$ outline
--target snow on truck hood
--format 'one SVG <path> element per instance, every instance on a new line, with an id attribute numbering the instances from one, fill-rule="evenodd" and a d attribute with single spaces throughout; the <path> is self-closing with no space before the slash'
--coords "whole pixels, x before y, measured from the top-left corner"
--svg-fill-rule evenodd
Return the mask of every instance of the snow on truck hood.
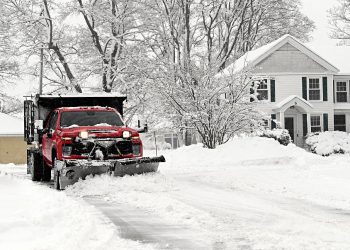
<path id="1" fill-rule="evenodd" d="M 130 128 L 123 126 L 115 126 L 103 124 L 98 124 L 94 126 L 77 126 L 79 125 L 74 126 L 74 125 L 67 127 L 61 127 L 60 130 L 62 134 L 59 135 L 64 136 L 78 136 L 78 134 L 82 131 L 90 131 L 93 133 L 108 134 L 109 137 L 121 137 L 123 131 L 129 131 L 133 134 L 131 135 L 134 136 L 138 135 L 138 132 Z"/>

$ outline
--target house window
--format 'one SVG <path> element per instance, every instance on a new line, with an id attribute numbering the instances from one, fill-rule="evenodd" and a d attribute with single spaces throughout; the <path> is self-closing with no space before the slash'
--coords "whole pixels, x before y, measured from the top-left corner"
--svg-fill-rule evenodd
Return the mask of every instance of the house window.
<path id="1" fill-rule="evenodd" d="M 257 91 L 256 89 L 257 95 L 257 99 L 260 100 L 268 100 L 268 88 L 267 79 L 263 79 L 265 80 L 261 80 L 257 82 L 258 86 L 257 84 Z"/>
<path id="2" fill-rule="evenodd" d="M 319 116 L 313 116 L 309 117 L 311 118 L 311 132 L 321 132 L 322 128 L 321 130 L 321 117 Z"/>
<path id="3" fill-rule="evenodd" d="M 347 102 L 347 83 L 345 82 L 336 82 L 336 98 L 337 102 Z"/>
<path id="4" fill-rule="evenodd" d="M 346 131 L 346 119 L 345 115 L 334 115 L 334 130 L 341 131 L 347 132 Z"/>
<path id="5" fill-rule="evenodd" d="M 320 100 L 320 79 L 318 78 L 309 78 L 309 100 Z"/>

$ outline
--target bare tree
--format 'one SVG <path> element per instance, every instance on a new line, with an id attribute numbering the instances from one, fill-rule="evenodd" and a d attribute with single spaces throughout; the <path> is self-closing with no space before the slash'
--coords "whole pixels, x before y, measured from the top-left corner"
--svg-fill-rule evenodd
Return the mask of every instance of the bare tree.
<path id="1" fill-rule="evenodd" d="M 92 1 L 85 3 L 81 0 L 76 0 L 78 4 L 78 9 L 84 19 L 87 29 L 90 34 L 89 40 L 92 40 L 92 43 L 96 51 L 95 58 L 99 59 L 95 62 L 100 65 L 102 78 L 102 87 L 105 92 L 111 92 L 116 83 L 122 81 L 123 75 L 128 74 L 127 71 L 130 64 L 130 59 L 133 53 L 131 44 L 127 43 L 135 37 L 135 23 L 134 19 L 135 7 L 134 2 L 125 0 L 121 1 L 112 0 L 106 1 Z M 123 86 L 118 86 L 119 90 Z"/>
<path id="2" fill-rule="evenodd" d="M 76 79 L 73 74 L 70 67 L 67 62 L 57 42 L 54 42 L 53 31 L 54 27 L 53 26 L 52 17 L 51 17 L 49 9 L 47 0 L 43 0 L 43 15 L 45 19 L 47 31 L 47 43 L 48 49 L 54 51 L 62 65 L 69 80 L 71 84 L 77 92 L 82 92 L 81 86 L 77 83 Z"/>
<path id="3" fill-rule="evenodd" d="M 339 5 L 333 8 L 329 11 L 330 15 L 330 22 L 332 26 L 332 31 L 331 36 L 333 39 L 337 39 L 341 41 L 339 43 L 349 45 L 350 43 L 350 1 L 348 0 L 338 0 L 339 4 Z"/>
<path id="4" fill-rule="evenodd" d="M 12 37 L 13 31 L 12 25 L 13 23 L 9 15 L 10 13 L 8 8 L 6 4 L 2 4 L 0 7 L 0 13 L 3 15 L 0 18 L 0 73 L 0 77 L 1 81 L 7 82 L 14 77 L 18 77 L 19 69 L 18 61 L 16 57 L 16 52 L 11 44 L 16 40 Z"/>
<path id="5" fill-rule="evenodd" d="M 47 0 L 23 0 L 19 1 L 5 0 L 2 7 L 5 8 L 8 14 L 4 19 L 11 23 L 11 29 L 7 30 L 7 35 L 14 38 L 11 47 L 15 50 L 17 55 L 23 58 L 31 58 L 33 55 L 37 57 L 41 48 L 45 48 L 60 63 L 60 65 L 56 64 L 57 67 L 61 67 L 61 69 L 56 69 L 63 71 L 68 80 L 68 85 L 62 82 L 62 85 L 69 86 L 78 92 L 82 92 L 80 85 L 77 81 L 73 73 L 71 66 L 66 58 L 67 54 L 62 49 L 62 43 L 60 31 L 54 27 L 55 18 L 51 16 L 49 5 L 51 3 Z M 25 68 L 31 67 L 27 60 L 27 64 Z M 46 72 L 46 76 L 50 75 L 53 72 Z M 36 74 L 34 70 L 33 72 L 34 76 Z"/>
<path id="6" fill-rule="evenodd" d="M 141 18 L 146 27 L 142 33 L 143 39 L 149 50 L 151 64 L 154 68 L 148 76 L 155 82 L 153 90 L 163 102 L 169 112 L 173 114 L 172 120 L 177 122 L 177 126 L 195 129 L 201 136 L 206 147 L 213 148 L 225 142 L 236 133 L 253 129 L 259 122 L 259 114 L 254 111 L 254 107 L 249 101 L 249 91 L 246 91 L 248 82 L 247 74 L 233 75 L 219 80 L 217 76 L 220 71 L 244 53 L 287 32 L 307 40 L 307 34 L 313 27 L 312 22 L 299 12 L 299 1 L 251 0 L 247 1 L 213 0 L 176 0 L 148 1 L 140 1 L 146 11 Z"/>

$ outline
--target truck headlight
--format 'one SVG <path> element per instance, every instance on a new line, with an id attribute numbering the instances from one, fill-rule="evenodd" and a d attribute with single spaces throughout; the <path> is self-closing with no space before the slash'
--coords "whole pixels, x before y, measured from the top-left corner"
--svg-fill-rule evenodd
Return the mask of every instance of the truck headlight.
<path id="1" fill-rule="evenodd" d="M 122 133 L 123 138 L 130 138 L 131 136 L 131 132 L 129 131 L 123 131 L 123 135 Z"/>
<path id="2" fill-rule="evenodd" d="M 82 131 L 79 133 L 79 137 L 83 139 L 87 139 L 89 135 L 88 132 L 89 131 Z"/>

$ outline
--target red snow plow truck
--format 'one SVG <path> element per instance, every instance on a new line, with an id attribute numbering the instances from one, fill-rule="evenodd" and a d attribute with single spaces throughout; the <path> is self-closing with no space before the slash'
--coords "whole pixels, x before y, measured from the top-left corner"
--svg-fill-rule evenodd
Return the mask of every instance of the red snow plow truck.
<path id="1" fill-rule="evenodd" d="M 24 101 L 24 135 L 28 145 L 27 154 L 27 171 L 33 181 L 50 181 L 52 169 L 55 189 L 63 189 L 67 186 L 77 182 L 80 178 L 84 179 L 87 175 L 109 173 L 118 176 L 138 174 L 157 171 L 159 162 L 165 162 L 164 157 L 143 157 L 143 148 L 139 133 L 147 131 L 147 125 L 142 129 L 136 130 L 126 127 L 122 119 L 123 111 L 123 103 L 126 97 L 118 95 L 99 96 L 91 95 L 61 96 L 47 95 L 37 95 Z"/>

